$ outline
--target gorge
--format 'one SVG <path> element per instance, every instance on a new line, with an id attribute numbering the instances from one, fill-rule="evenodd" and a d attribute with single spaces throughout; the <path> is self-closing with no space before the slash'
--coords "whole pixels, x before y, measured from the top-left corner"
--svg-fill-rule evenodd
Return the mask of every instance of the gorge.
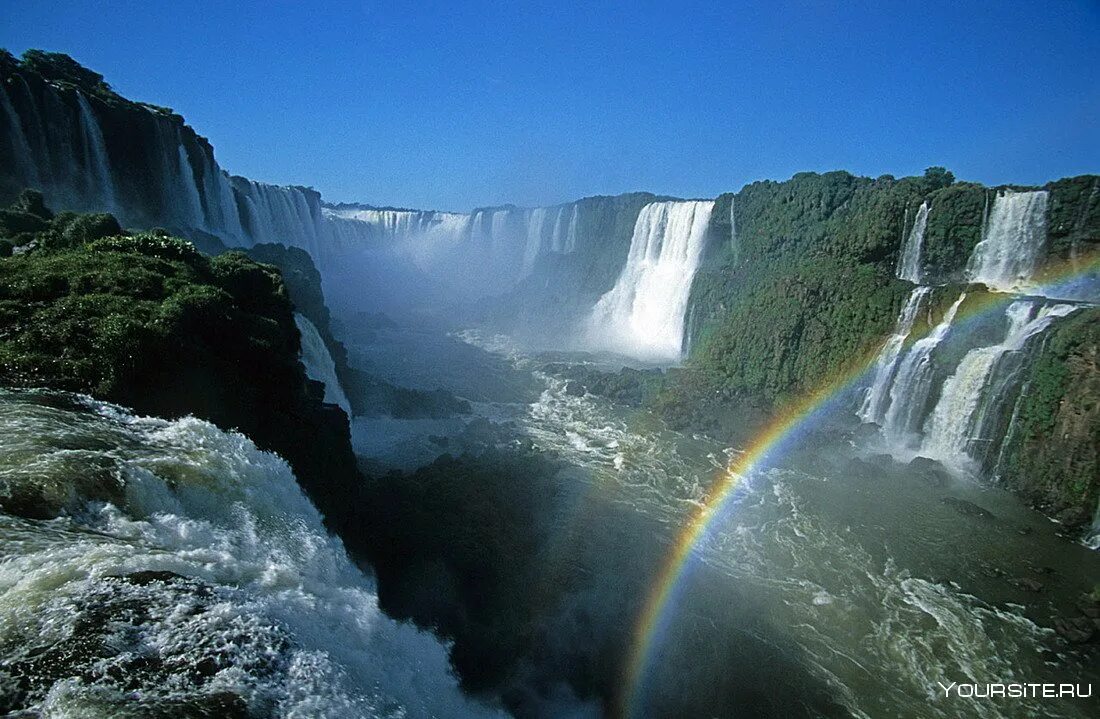
<path id="1" fill-rule="evenodd" d="M 169 109 L 121 98 L 100 76 L 64 55 L 30 51 L 20 59 L 0 52 L 0 202 L 0 350 L 5 457 L 0 472 L 0 532 L 6 546 L 0 577 L 0 710 L 119 712 L 130 697 L 181 716 L 416 716 L 701 716 L 740 710 L 751 716 L 959 716 L 957 705 L 929 700 L 936 681 L 1097 679 L 1100 518 L 1100 175 L 1069 177 L 1038 187 L 981 187 L 935 167 L 916 177 L 804 173 L 700 200 L 636 192 L 531 208 L 504 206 L 458 212 L 326 203 L 315 190 L 230 176 L 216 161 L 212 145 Z M 1087 702 L 996 703 L 987 716 L 1089 716 Z"/>

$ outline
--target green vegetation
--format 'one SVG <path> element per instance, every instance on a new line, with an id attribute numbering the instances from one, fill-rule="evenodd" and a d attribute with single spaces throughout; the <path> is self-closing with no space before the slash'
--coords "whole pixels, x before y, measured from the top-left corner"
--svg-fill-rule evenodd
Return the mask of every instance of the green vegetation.
<path id="1" fill-rule="evenodd" d="M 809 390 L 876 349 L 889 332 L 911 286 L 893 278 L 907 219 L 925 198 L 943 192 L 953 177 L 941 168 L 931 168 L 922 178 L 861 178 L 843 172 L 798 174 L 786 182 L 756 182 L 736 194 L 719 196 L 712 215 L 712 246 L 692 286 L 691 355 L 684 370 L 673 374 L 655 406 L 674 427 L 695 427 L 727 435 L 734 427 L 722 417 L 743 418 L 743 412 L 730 413 L 726 405 L 737 403 L 768 409 Z M 731 209 L 737 232 L 731 236 Z"/>
<path id="2" fill-rule="evenodd" d="M 80 392 L 131 407 L 140 413 L 171 417 L 193 414 L 227 428 L 238 428 L 265 449 L 277 451 L 293 465 L 299 478 L 323 507 L 340 494 L 340 486 L 357 483 L 346 418 L 339 410 L 323 405 L 319 384 L 308 381 L 299 360 L 299 335 L 293 320 L 293 307 L 278 271 L 234 251 L 209 259 L 184 240 L 156 233 L 121 234 L 110 215 L 75 216 L 66 212 L 53 218 L 13 208 L 4 217 L 3 234 L 8 234 L 17 254 L 0 261 L 0 383 L 10 386 L 43 386 Z M 11 231 L 14 226 L 26 227 L 27 216 L 40 219 L 39 232 Z"/>
<path id="3" fill-rule="evenodd" d="M 1034 504 L 1073 527 L 1088 523 L 1100 497 L 1100 309 L 1086 309 L 1073 314 L 1051 330 L 1038 357 L 1029 368 L 1013 431 L 1007 442 L 999 468 L 1002 481 Z"/>
<path id="4" fill-rule="evenodd" d="M 1049 183 L 1046 187 L 1050 192 L 1048 211 L 1049 243 L 1048 251 L 1053 258 L 1069 259 L 1091 253 L 1100 252 L 1100 176 L 1086 175 L 1064 179 Z"/>
<path id="5" fill-rule="evenodd" d="M 988 197 L 988 191 L 980 185 L 969 183 L 958 183 L 937 191 L 930 199 L 931 205 L 922 248 L 924 271 L 931 277 L 945 279 L 961 280 L 969 258 L 975 245 L 980 241 Z"/>

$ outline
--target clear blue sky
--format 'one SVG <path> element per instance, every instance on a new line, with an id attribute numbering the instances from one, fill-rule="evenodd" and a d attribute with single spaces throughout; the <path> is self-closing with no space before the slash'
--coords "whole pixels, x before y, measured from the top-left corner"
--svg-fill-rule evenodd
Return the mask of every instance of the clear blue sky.
<path id="1" fill-rule="evenodd" d="M 640 189 L 680 196 L 713 196 L 758 178 L 782 179 L 799 170 L 847 169 L 862 174 L 911 174 L 941 163 L 963 178 L 989 183 L 1038 183 L 1066 175 L 1100 171 L 1100 2 L 1093 0 L 799 3 L 767 2 L 577 4 L 445 3 L 331 3 L 323 11 L 301 2 L 35 2 L 7 2 L 0 12 L 0 44 L 18 54 L 29 47 L 65 52 L 97 71 L 126 97 L 172 106 L 213 143 L 220 163 L 229 171 L 265 181 L 313 185 L 330 200 L 451 209 L 511 202 L 528 205 Z"/>

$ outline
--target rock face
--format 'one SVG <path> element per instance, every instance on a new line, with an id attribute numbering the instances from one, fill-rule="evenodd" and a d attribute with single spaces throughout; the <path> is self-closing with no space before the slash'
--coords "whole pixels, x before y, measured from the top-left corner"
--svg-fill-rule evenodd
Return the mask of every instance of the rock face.
<path id="1" fill-rule="evenodd" d="M 1052 330 L 1039 355 L 1030 368 L 1004 452 L 997 468 L 1001 481 L 1047 513 L 1057 517 L 1074 529 L 1091 521 L 1100 497 L 1100 309 L 1082 310 Z"/>

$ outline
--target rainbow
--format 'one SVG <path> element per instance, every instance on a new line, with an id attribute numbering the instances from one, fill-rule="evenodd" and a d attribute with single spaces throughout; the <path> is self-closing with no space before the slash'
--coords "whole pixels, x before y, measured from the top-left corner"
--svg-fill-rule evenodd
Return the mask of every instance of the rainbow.
<path id="1" fill-rule="evenodd" d="M 774 463 L 807 434 L 817 421 L 832 411 L 873 369 L 878 350 L 860 356 L 811 392 L 784 407 L 762 428 L 716 479 L 706 497 L 693 511 L 674 540 L 659 569 L 635 622 L 622 676 L 622 693 L 618 700 L 617 714 L 625 718 L 642 715 L 639 704 L 650 673 L 656 663 L 655 656 L 663 642 L 684 586 L 694 549 L 704 541 L 716 519 L 745 494 L 744 478 Z M 1060 262 L 1047 266 L 1039 276 L 1041 283 L 1029 288 L 1029 295 L 1057 297 L 1081 278 L 1100 273 L 1099 253 L 1086 262 Z M 961 306 L 953 325 L 973 322 L 1003 309 L 1021 296 L 1016 294 L 979 293 Z M 908 337 L 907 345 L 930 331 L 929 327 Z"/>

